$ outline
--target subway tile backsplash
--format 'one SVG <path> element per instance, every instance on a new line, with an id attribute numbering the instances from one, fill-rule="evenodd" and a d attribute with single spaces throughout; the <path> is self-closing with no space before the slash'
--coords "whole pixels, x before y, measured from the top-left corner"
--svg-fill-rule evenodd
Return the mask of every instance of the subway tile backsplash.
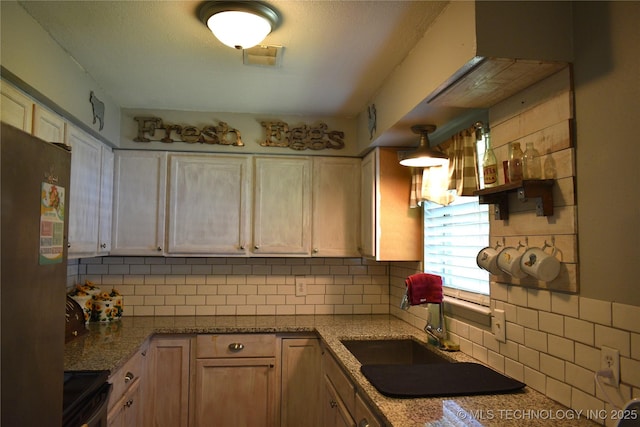
<path id="1" fill-rule="evenodd" d="M 304 314 L 385 314 L 389 312 L 388 264 L 367 261 L 360 258 L 182 258 L 144 257 L 103 257 L 70 261 L 68 287 L 88 279 L 105 289 L 116 288 L 124 297 L 124 315 L 279 315 Z M 306 295 L 296 296 L 295 277 L 304 277 L 307 286 Z"/>

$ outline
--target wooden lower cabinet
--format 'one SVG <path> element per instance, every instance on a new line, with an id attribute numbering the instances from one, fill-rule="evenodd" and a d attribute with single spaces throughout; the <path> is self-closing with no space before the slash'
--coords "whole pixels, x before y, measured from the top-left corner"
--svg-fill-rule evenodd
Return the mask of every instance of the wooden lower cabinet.
<path id="1" fill-rule="evenodd" d="M 107 427 L 134 427 L 142 425 L 141 423 L 142 411 L 140 391 L 140 379 L 136 378 L 125 394 L 120 397 L 109 411 L 107 415 Z"/>
<path id="2" fill-rule="evenodd" d="M 381 423 L 379 423 L 377 419 L 362 398 L 359 393 L 356 393 L 355 408 L 355 420 L 357 424 L 357 427 L 381 427 Z"/>
<path id="3" fill-rule="evenodd" d="M 281 386 L 280 409 L 281 419 L 280 426 L 285 427 L 294 427 L 306 425 L 313 426 L 322 426 L 322 407 L 320 403 L 322 394 L 321 349 L 318 338 L 282 338 L 281 361 Z"/>
<path id="4" fill-rule="evenodd" d="M 355 427 L 355 423 L 344 404 L 338 393 L 329 378 L 325 376 L 324 379 L 324 391 L 322 400 L 323 410 L 323 427 Z"/>
<path id="5" fill-rule="evenodd" d="M 157 335 L 152 338 L 149 349 L 146 379 L 144 390 L 144 425 L 158 427 L 187 427 L 189 423 L 189 402 L 190 378 L 191 348 L 193 337 L 186 335 L 167 336 L 163 335 Z"/>
<path id="6" fill-rule="evenodd" d="M 146 382 L 145 373 L 145 369 L 148 351 L 148 343 L 145 342 L 137 352 L 117 370 L 110 375 L 108 380 L 112 385 L 112 389 L 108 404 L 107 423 L 107 427 L 134 427 L 143 425 L 143 405 L 141 387 Z"/>
<path id="7" fill-rule="evenodd" d="M 338 362 L 320 343 L 320 339 L 313 335 L 288 333 L 280 335 L 270 334 L 245 334 L 157 335 L 109 378 L 114 386 L 109 406 L 108 427 L 152 426 L 157 427 L 235 427 L 240 426 L 263 427 L 291 427 L 304 425 L 330 427 L 335 426 L 377 427 L 381 425 Z"/>
<path id="8" fill-rule="evenodd" d="M 198 359 L 196 363 L 196 381 L 194 399 L 195 412 L 194 417 L 196 427 L 216 426 L 223 427 L 249 426 L 262 427 L 272 427 L 276 425 L 277 415 L 277 394 L 275 358 L 240 358 Z"/>
<path id="9" fill-rule="evenodd" d="M 322 356 L 322 368 L 324 380 L 324 394 L 322 399 L 323 411 L 323 421 L 322 425 L 325 427 L 350 426 L 365 427 L 379 427 L 382 425 L 365 402 L 357 389 L 347 376 L 333 356 L 326 349 Z"/>
<path id="10" fill-rule="evenodd" d="M 194 366 L 195 385 L 191 388 L 193 427 L 234 427 L 239 426 L 276 427 L 279 417 L 279 385 L 277 349 L 277 340 L 275 334 L 203 334 L 196 337 L 195 351 L 196 357 Z"/>

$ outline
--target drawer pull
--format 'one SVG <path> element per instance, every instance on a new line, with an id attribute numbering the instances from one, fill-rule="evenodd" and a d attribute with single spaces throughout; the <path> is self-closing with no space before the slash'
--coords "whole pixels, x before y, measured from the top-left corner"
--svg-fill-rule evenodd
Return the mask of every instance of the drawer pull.
<path id="1" fill-rule="evenodd" d="M 123 405 L 127 408 L 131 407 L 133 404 L 134 403 L 132 399 L 129 400 Z"/>
<path id="2" fill-rule="evenodd" d="M 228 349 L 232 352 L 238 352 L 244 349 L 244 345 L 241 343 L 232 343 L 228 345 Z"/>
<path id="3" fill-rule="evenodd" d="M 134 373 L 128 372 L 125 374 L 124 381 L 126 383 L 127 383 L 134 379 L 135 377 Z"/>
<path id="4" fill-rule="evenodd" d="M 330 407 L 332 408 L 336 408 L 337 406 L 337 402 L 333 400 L 331 400 L 330 403 Z"/>
<path id="5" fill-rule="evenodd" d="M 366 418 L 362 418 L 364 419 L 361 419 L 358 425 L 358 427 L 370 427 L 370 426 Z"/>

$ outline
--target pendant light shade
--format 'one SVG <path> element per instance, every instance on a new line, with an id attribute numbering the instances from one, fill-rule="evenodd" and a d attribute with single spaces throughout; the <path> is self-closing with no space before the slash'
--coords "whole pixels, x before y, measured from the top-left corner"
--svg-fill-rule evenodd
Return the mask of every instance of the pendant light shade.
<path id="1" fill-rule="evenodd" d="M 442 166 L 448 164 L 448 157 L 443 153 L 431 148 L 428 138 L 428 133 L 432 132 L 436 129 L 436 125 L 416 125 L 411 128 L 414 133 L 420 134 L 420 142 L 418 148 L 412 152 L 408 152 L 400 161 L 400 164 L 404 166 L 415 167 L 423 167 Z"/>
<path id="2" fill-rule="evenodd" d="M 236 49 L 247 49 L 261 43 L 264 39 L 279 23 L 279 17 L 276 11 L 266 4 L 258 1 L 210 1 L 205 3 L 200 7 L 199 16 L 201 20 L 223 44 Z"/>

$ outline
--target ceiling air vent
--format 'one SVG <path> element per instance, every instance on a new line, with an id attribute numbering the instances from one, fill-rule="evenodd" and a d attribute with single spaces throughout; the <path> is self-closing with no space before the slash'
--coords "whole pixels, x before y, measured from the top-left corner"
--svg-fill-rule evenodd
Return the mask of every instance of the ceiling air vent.
<path id="1" fill-rule="evenodd" d="M 259 45 L 257 46 L 243 50 L 243 64 L 246 65 L 270 67 L 280 67 L 282 63 L 283 46 L 267 45 Z"/>

